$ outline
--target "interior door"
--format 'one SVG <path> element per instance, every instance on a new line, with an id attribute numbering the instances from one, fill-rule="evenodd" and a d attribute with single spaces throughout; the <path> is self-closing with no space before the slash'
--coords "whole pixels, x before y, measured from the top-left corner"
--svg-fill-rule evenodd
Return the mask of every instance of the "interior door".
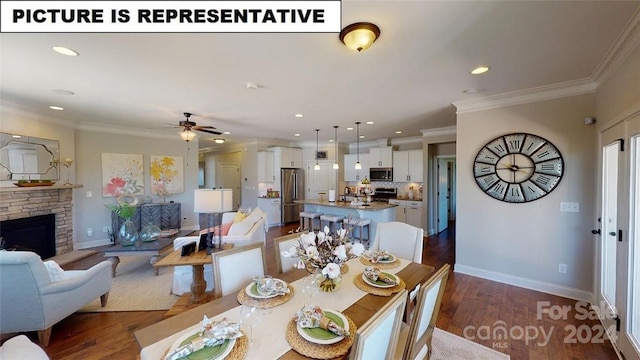
<path id="1" fill-rule="evenodd" d="M 438 158 L 438 196 L 437 194 L 438 201 L 438 218 L 437 231 L 438 233 L 444 230 L 448 227 L 449 209 L 449 181 L 448 160 L 443 158 Z"/>
<path id="2" fill-rule="evenodd" d="M 240 174 L 240 170 L 238 164 L 221 164 L 220 180 L 218 183 L 220 188 L 228 188 L 233 189 L 233 210 L 235 211 L 239 208 L 241 201 Z"/>

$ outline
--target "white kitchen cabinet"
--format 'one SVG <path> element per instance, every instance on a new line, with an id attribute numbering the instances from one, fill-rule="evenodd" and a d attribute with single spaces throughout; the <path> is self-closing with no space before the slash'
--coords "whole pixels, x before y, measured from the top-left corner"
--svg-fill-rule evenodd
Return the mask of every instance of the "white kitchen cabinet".
<path id="1" fill-rule="evenodd" d="M 411 150 L 407 151 L 393 151 L 393 182 L 423 182 L 423 150 Z"/>
<path id="2" fill-rule="evenodd" d="M 374 147 L 369 149 L 369 167 L 372 168 L 380 167 L 391 168 L 393 165 L 393 154 L 392 147 Z"/>
<path id="3" fill-rule="evenodd" d="M 422 201 L 404 200 L 390 199 L 388 204 L 397 205 L 395 209 L 396 217 L 395 221 L 402 222 L 409 224 L 416 227 L 422 228 Z"/>
<path id="4" fill-rule="evenodd" d="M 362 168 L 363 169 L 357 170 L 354 168 L 358 158 L 357 154 L 344 154 L 344 181 L 360 181 L 369 175 L 369 154 L 360 154 L 359 158 Z"/>
<path id="5" fill-rule="evenodd" d="M 281 225 L 281 198 L 258 198 L 258 206 L 261 210 L 267 214 L 267 220 L 270 227 L 275 226 Z"/>
<path id="6" fill-rule="evenodd" d="M 268 149 L 274 152 L 275 156 L 275 169 L 286 168 L 304 168 L 303 163 L 303 153 L 302 149 L 295 148 L 281 147 L 272 147 Z"/>
<path id="7" fill-rule="evenodd" d="M 258 182 L 263 183 L 275 182 L 275 154 L 270 151 L 258 151 Z"/>

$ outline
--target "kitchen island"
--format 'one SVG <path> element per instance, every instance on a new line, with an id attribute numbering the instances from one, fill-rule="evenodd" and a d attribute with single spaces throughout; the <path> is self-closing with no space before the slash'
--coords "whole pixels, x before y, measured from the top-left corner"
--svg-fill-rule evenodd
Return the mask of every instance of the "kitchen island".
<path id="1" fill-rule="evenodd" d="M 325 200 L 310 199 L 306 200 L 298 200 L 297 203 L 304 204 L 304 211 L 317 212 L 324 214 L 330 214 L 344 216 L 345 218 L 350 215 L 355 218 L 366 219 L 372 220 L 369 228 L 370 234 L 369 233 L 370 246 L 375 238 L 377 223 L 395 221 L 395 207 L 398 205 L 394 205 L 384 202 L 374 202 L 368 203 L 368 206 L 357 205 L 353 205 L 349 202 L 330 202 Z"/>

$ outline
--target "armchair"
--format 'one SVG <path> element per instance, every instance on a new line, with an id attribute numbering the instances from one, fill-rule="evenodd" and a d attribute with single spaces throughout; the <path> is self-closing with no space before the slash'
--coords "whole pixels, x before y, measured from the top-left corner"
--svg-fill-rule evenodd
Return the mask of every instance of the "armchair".
<path id="1" fill-rule="evenodd" d="M 60 281 L 53 282 L 43 262 L 36 253 L 24 251 L 0 251 L 0 323 L 0 333 L 5 333 L 37 331 L 40 344 L 45 347 L 48 345 L 52 326 L 73 313 L 97 297 L 101 297 L 101 306 L 106 306 L 108 294 L 111 288 L 111 263 L 106 260 L 86 270 L 63 271 Z"/>

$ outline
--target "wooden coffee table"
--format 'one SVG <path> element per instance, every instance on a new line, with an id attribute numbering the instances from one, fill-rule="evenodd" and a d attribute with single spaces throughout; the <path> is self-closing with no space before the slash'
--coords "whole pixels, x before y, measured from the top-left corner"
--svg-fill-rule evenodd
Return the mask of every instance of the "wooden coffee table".
<path id="1" fill-rule="evenodd" d="M 159 259 L 173 250 L 173 241 L 178 237 L 188 236 L 195 232 L 192 230 L 181 230 L 171 237 L 162 237 L 154 241 L 148 242 L 137 241 L 134 245 L 129 246 L 115 245 L 103 250 L 104 254 L 112 264 L 112 277 L 116 277 L 116 268 L 120 261 L 119 256 L 151 256 L 150 262 L 151 266 L 158 262 Z M 156 266 L 154 270 L 156 277 L 158 274 L 158 268 Z"/>

